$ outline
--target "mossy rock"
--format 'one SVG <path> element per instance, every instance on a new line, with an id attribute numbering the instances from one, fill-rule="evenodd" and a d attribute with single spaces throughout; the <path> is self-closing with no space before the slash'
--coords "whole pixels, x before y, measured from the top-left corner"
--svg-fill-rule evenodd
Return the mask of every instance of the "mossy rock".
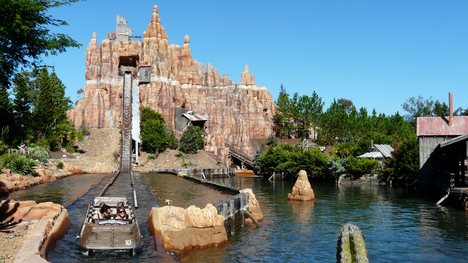
<path id="1" fill-rule="evenodd" d="M 339 235 L 337 242 L 337 253 L 336 251 L 337 262 L 344 263 L 350 263 L 354 262 L 361 263 L 365 263 L 369 262 L 366 249 L 365 242 L 360 229 L 356 226 L 347 222 L 342 228 Z"/>

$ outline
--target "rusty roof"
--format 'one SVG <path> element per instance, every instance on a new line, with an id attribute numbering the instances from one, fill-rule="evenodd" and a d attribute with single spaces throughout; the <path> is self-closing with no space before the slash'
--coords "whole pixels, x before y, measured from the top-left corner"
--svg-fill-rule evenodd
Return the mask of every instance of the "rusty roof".
<path id="1" fill-rule="evenodd" d="M 417 136 L 456 136 L 468 134 L 468 116 L 453 116 L 453 124 L 449 127 L 448 121 L 448 117 L 417 117 Z"/>
<path id="2" fill-rule="evenodd" d="M 204 116 L 199 114 L 194 113 L 190 113 L 186 112 L 188 113 L 183 113 L 182 116 L 183 116 L 189 120 L 189 121 L 193 122 L 202 121 L 206 121 L 208 120 L 207 117 Z"/>

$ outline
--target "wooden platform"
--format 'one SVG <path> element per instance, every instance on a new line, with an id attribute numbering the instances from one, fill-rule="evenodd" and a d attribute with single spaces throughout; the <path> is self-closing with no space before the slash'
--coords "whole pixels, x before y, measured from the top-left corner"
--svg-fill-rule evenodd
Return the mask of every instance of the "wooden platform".
<path id="1" fill-rule="evenodd" d="M 449 199 L 458 204 L 462 206 L 467 212 L 468 210 L 468 187 L 456 187 L 452 189 L 450 189 L 449 198 Z"/>

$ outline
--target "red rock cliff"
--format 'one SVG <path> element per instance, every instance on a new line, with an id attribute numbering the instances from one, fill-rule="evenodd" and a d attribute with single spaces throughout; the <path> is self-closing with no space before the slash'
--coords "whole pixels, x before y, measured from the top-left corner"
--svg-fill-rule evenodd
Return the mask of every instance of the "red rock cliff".
<path id="1" fill-rule="evenodd" d="M 205 150 L 214 153 L 226 161 L 227 153 L 224 143 L 229 143 L 248 154 L 253 155 L 253 151 L 250 144 L 250 138 L 257 138 L 268 137 L 272 132 L 272 117 L 275 111 L 272 96 L 266 88 L 256 86 L 253 74 L 245 67 L 240 84 L 236 84 L 225 75 L 221 76 L 211 65 L 205 66 L 192 59 L 189 36 L 185 36 L 183 46 L 169 45 L 167 35 L 161 24 L 157 6 L 155 6 L 150 23 L 141 41 L 131 41 L 127 34 L 127 39 L 111 34 L 99 44 L 94 33 L 86 51 L 86 85 L 84 89 L 84 96 L 68 114 L 73 123 L 78 127 L 83 124 L 91 128 L 101 128 L 118 127 L 121 116 L 122 91 L 123 81 L 118 71 L 119 57 L 124 56 L 138 56 L 138 66 L 151 66 L 151 81 L 147 84 L 139 84 L 141 105 L 152 108 L 163 115 L 166 122 L 174 126 L 174 115 L 176 108 L 184 108 L 209 116 L 206 125 Z M 134 85 L 138 83 L 135 78 Z"/>

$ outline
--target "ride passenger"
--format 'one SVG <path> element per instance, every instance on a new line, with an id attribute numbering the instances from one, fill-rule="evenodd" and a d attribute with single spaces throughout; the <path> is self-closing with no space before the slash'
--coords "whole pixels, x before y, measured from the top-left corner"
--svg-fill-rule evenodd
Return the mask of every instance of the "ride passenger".
<path id="1" fill-rule="evenodd" d="M 117 219 L 128 219 L 128 215 L 125 210 L 124 207 L 118 207 L 117 212 L 116 220 Z"/>
<path id="2" fill-rule="evenodd" d="M 106 219 L 111 219 L 111 215 L 110 206 L 109 206 L 104 203 L 103 202 L 100 206 L 100 215 L 99 219 L 103 219 L 108 220 Z"/>

